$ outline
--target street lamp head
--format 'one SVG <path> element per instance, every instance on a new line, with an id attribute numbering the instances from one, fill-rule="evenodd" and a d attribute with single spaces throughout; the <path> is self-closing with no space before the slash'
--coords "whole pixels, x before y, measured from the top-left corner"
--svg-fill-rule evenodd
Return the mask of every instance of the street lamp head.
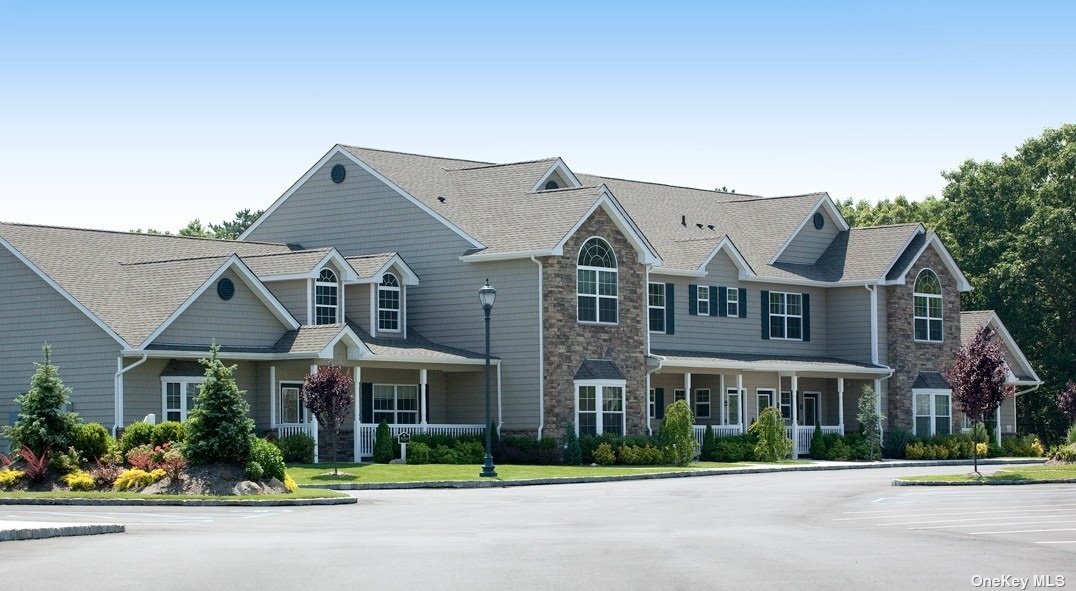
<path id="1" fill-rule="evenodd" d="M 487 277 L 484 287 L 479 290 L 479 299 L 483 309 L 488 310 L 493 307 L 496 297 L 496 289 L 491 286 Z"/>

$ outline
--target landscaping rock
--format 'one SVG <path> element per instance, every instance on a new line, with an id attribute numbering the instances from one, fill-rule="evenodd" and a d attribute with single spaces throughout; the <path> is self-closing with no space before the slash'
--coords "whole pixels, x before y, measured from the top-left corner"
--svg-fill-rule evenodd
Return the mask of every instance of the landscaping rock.
<path id="1" fill-rule="evenodd" d="M 391 464 L 406 464 L 405 460 L 399 459 L 394 459 L 389 462 Z"/>
<path id="2" fill-rule="evenodd" d="M 247 480 L 239 483 L 233 489 L 232 494 L 237 495 L 250 495 L 261 494 L 263 493 L 263 489 L 261 485 L 255 482 Z"/>
<path id="3" fill-rule="evenodd" d="M 284 484 L 279 480 L 273 476 L 265 485 L 266 492 L 279 493 L 287 493 L 286 488 Z"/>

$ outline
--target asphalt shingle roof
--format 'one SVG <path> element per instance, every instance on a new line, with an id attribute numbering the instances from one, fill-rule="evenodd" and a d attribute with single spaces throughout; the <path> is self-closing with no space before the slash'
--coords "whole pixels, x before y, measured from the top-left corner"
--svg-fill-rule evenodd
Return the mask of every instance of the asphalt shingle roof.
<path id="1" fill-rule="evenodd" d="M 912 387 L 916 389 L 949 389 L 950 385 L 943 375 L 937 372 L 927 371 L 917 373 L 917 377 Z"/>
<path id="2" fill-rule="evenodd" d="M 385 265 L 390 260 L 398 254 L 394 252 L 346 257 L 347 262 L 350 264 L 360 278 L 367 278 L 371 277 Z"/>
<path id="3" fill-rule="evenodd" d="M 606 360 L 598 360 L 586 359 L 580 365 L 574 377 L 575 380 L 624 380 L 626 379 L 622 373 L 612 361 Z"/>
<path id="4" fill-rule="evenodd" d="M 836 372 L 866 369 L 875 370 L 879 373 L 885 373 L 888 369 L 880 366 L 837 358 L 820 356 L 792 356 L 715 352 L 702 352 L 658 349 L 651 352 L 666 359 L 663 365 L 674 366 L 679 363 L 702 360 L 714 361 L 716 367 L 724 362 L 733 365 L 749 365 L 754 364 L 767 367 L 786 367 L 790 370 L 808 371 Z"/>

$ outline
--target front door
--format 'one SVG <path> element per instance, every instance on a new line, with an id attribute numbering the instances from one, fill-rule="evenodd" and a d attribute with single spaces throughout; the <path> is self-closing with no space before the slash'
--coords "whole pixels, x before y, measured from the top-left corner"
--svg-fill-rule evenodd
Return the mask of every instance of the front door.
<path id="1" fill-rule="evenodd" d="M 807 392 L 802 395 L 800 411 L 800 425 L 812 426 L 818 424 L 819 397 L 819 393 L 811 393 Z"/>
<path id="2" fill-rule="evenodd" d="M 756 417 L 760 415 L 762 411 L 766 408 L 774 405 L 774 400 L 775 390 L 771 389 L 758 389 L 756 392 L 757 403 L 756 412 Z"/>

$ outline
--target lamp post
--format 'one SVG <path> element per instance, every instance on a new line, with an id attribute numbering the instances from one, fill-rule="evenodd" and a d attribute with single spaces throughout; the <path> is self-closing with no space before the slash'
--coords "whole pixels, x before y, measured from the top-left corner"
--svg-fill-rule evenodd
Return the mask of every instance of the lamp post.
<path id="1" fill-rule="evenodd" d="M 485 324 L 485 449 L 484 461 L 480 477 L 497 477 L 491 453 L 491 382 L 490 361 L 491 357 L 490 350 L 490 321 L 491 311 L 496 298 L 496 290 L 491 286 L 487 277 L 485 285 L 479 291 L 479 299 L 484 312 Z"/>

